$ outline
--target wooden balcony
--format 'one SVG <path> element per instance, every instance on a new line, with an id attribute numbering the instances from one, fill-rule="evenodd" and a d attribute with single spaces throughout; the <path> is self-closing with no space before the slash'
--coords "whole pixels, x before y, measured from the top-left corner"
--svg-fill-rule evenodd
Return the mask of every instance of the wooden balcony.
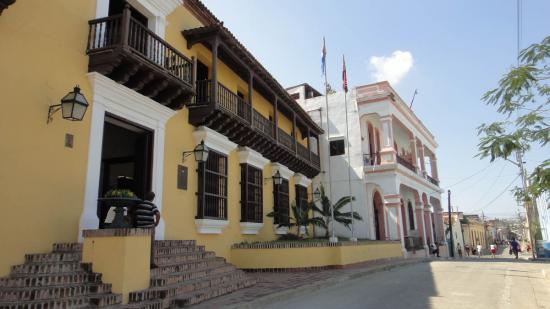
<path id="1" fill-rule="evenodd" d="M 399 164 L 414 172 L 415 173 L 417 173 L 416 167 L 413 164 L 403 157 L 397 154 L 396 153 L 397 163 Z"/>
<path id="2" fill-rule="evenodd" d="M 426 177 L 428 180 L 428 181 L 437 186 L 439 186 L 439 181 L 432 177 L 428 175 L 426 175 Z"/>
<path id="3" fill-rule="evenodd" d="M 279 162 L 287 166 L 294 171 L 301 173 L 312 178 L 320 172 L 320 166 L 319 157 L 298 142 L 290 135 L 279 128 L 275 129 L 275 124 L 257 111 L 249 104 L 232 92 L 221 83 L 217 82 L 217 91 L 213 91 L 212 87 L 213 83 L 209 80 L 196 81 L 196 96 L 192 103 L 187 105 L 189 109 L 189 122 L 195 126 L 206 126 L 226 136 L 232 141 L 241 146 L 247 146 L 274 162 Z M 217 99 L 212 100 L 214 92 Z"/>
<path id="4" fill-rule="evenodd" d="M 164 105 L 174 109 L 179 109 L 192 98 L 194 93 L 193 86 L 193 61 L 186 57 L 130 15 L 129 9 L 125 9 L 123 14 L 89 21 L 89 28 L 87 52 L 89 56 L 89 63 L 88 70 L 98 72 Z"/>
<path id="5" fill-rule="evenodd" d="M 0 0 L 0 15 L 2 14 L 3 10 L 7 9 L 9 6 L 16 2 L 16 0 Z"/>

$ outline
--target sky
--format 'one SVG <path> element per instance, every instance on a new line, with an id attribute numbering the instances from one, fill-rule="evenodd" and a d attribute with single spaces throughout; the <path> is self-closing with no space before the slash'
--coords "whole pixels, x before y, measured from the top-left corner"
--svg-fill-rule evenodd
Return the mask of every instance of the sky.
<path id="1" fill-rule="evenodd" d="M 478 138 L 476 129 L 480 124 L 504 119 L 493 107 L 484 105 L 480 98 L 487 91 L 497 86 L 498 80 L 516 63 L 517 47 L 517 0 L 447 0 L 418 0 L 351 0 L 347 1 L 309 0 L 286 0 L 270 1 L 248 0 L 202 0 L 206 5 L 284 87 L 307 82 L 319 90 L 324 89 L 321 74 L 321 54 L 322 38 L 326 37 L 328 81 L 334 88 L 340 90 L 341 84 L 342 54 L 345 54 L 349 87 L 362 85 L 387 79 L 405 101 L 410 101 L 416 88 L 418 92 L 412 109 L 435 136 L 439 146 L 437 150 L 439 176 L 442 188 L 452 190 L 452 206 L 467 213 L 483 213 L 489 217 L 509 217 L 521 210 L 507 189 L 520 185 L 517 167 L 505 161 L 490 162 L 476 157 Z M 550 35 L 550 0 L 529 0 L 522 3 L 521 47 L 526 47 Z M 549 153 L 548 148 L 531 150 L 524 158 L 529 171 Z M 446 192 L 442 197 L 442 205 L 447 205 Z"/>

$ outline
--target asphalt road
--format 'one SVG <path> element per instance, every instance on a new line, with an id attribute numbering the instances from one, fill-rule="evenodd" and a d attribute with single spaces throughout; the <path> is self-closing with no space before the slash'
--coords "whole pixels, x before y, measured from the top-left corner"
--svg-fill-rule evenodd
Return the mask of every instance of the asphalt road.
<path id="1" fill-rule="evenodd" d="M 298 295 L 273 303 L 263 308 L 377 308 L 405 308 L 409 309 L 420 308 L 458 308 L 462 309 L 477 308 L 519 308 L 523 309 L 534 308 L 550 308 L 550 264 L 536 263 L 519 260 L 505 259 L 492 259 L 487 258 L 467 258 L 460 260 L 441 260 L 428 263 L 420 263 L 381 272 L 309 293 Z"/>

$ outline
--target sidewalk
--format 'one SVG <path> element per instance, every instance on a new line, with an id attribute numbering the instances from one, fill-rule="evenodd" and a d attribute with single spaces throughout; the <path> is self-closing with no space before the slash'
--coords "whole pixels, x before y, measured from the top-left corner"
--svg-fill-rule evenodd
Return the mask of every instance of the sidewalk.
<path id="1" fill-rule="evenodd" d="M 417 263 L 433 261 L 436 259 L 428 258 L 411 258 L 380 262 L 367 265 L 350 267 L 343 269 L 337 269 L 313 271 L 288 272 L 272 273 L 249 273 L 249 276 L 254 276 L 257 280 L 257 284 L 252 287 L 238 291 L 228 295 L 215 298 L 192 307 L 196 309 L 211 308 L 258 308 L 275 300 L 296 295 L 301 293 L 314 291 L 319 289 L 337 284 L 344 281 L 363 277 L 376 272 L 384 271 L 399 267 Z"/>

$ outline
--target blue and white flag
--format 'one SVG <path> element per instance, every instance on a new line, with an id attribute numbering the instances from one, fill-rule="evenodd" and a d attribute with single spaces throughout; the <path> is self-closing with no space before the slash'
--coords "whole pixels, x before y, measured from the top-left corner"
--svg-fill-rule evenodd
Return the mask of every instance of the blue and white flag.
<path id="1" fill-rule="evenodd" d="M 325 43 L 325 39 L 323 36 L 322 58 L 322 65 L 321 67 L 322 71 L 322 75 L 325 75 L 326 73 L 326 50 Z"/>

